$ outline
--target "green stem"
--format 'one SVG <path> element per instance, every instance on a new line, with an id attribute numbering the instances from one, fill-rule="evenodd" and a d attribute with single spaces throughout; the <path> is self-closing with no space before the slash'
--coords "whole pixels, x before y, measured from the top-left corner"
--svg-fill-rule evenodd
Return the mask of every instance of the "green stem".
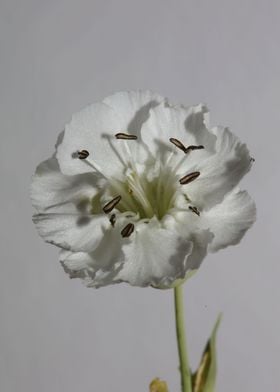
<path id="1" fill-rule="evenodd" d="M 191 392 L 192 388 L 191 381 L 191 374 L 189 365 L 188 360 L 186 339 L 185 332 L 184 322 L 184 318 L 183 291 L 183 285 L 180 285 L 174 288 L 175 314 L 176 324 L 177 343 L 179 358 L 180 365 L 181 381 L 181 388 L 182 392 Z"/>

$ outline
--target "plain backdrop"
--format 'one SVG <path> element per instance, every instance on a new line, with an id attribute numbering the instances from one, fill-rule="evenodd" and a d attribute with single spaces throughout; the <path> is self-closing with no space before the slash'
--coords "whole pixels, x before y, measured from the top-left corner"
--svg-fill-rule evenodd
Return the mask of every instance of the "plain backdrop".
<path id="1" fill-rule="evenodd" d="M 148 391 L 149 382 L 157 376 L 167 380 L 171 392 L 179 392 L 179 377 L 173 313 L 173 294 L 171 290 L 137 289 L 124 284 L 96 290 L 86 288 L 78 281 L 69 280 L 58 263 L 58 249 L 42 242 L 31 222 L 32 210 L 29 198 L 30 178 L 37 164 L 52 154 L 57 135 L 75 111 L 116 91 L 125 89 L 148 88 L 167 96 L 175 102 L 189 104 L 204 102 L 209 105 L 213 125 L 227 125 L 247 144 L 256 161 L 252 170 L 242 182 L 242 187 L 249 190 L 258 205 L 258 220 L 239 245 L 207 257 L 198 274 L 185 286 L 185 302 L 188 339 L 192 368 L 196 366 L 205 343 L 219 312 L 224 314 L 218 337 L 218 392 L 248 392 L 279 391 L 280 324 L 279 305 L 279 113 L 280 65 L 279 44 L 280 1 L 250 0 L 137 0 L 48 0 L 0 0 L 0 121 L 1 199 L 0 348 L 0 392 L 89 392 Z"/>

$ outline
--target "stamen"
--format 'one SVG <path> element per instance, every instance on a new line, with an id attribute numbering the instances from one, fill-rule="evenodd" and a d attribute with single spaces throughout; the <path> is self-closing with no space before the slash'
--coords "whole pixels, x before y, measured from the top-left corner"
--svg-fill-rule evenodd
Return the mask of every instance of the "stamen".
<path id="1" fill-rule="evenodd" d="M 255 162 L 255 158 L 251 157 L 250 158 L 250 162 Z"/>
<path id="2" fill-rule="evenodd" d="M 134 229 L 134 224 L 130 223 L 129 223 L 122 229 L 121 234 L 123 238 L 128 237 L 133 233 Z"/>
<path id="3" fill-rule="evenodd" d="M 188 146 L 185 150 L 185 153 L 188 153 L 190 151 L 204 149 L 204 146 L 202 145 L 194 146 L 196 145 L 192 145 Z"/>
<path id="4" fill-rule="evenodd" d="M 184 152 L 186 154 L 190 151 L 204 149 L 204 146 L 202 145 L 194 146 L 196 145 L 191 145 L 187 147 L 185 147 L 183 143 L 179 140 L 175 138 L 170 138 L 169 141 Z"/>
<path id="5" fill-rule="evenodd" d="M 194 213 L 199 216 L 200 216 L 200 211 L 196 208 L 198 207 L 193 206 L 189 206 L 189 209 Z"/>
<path id="6" fill-rule="evenodd" d="M 78 153 L 78 158 L 82 160 L 87 158 L 89 156 L 89 152 L 87 150 L 83 149 L 84 150 L 78 151 L 77 155 Z"/>
<path id="7" fill-rule="evenodd" d="M 83 150 L 73 152 L 72 154 L 72 158 L 80 158 L 78 159 L 83 160 L 84 163 L 89 166 L 97 172 L 103 177 L 108 180 L 108 176 L 104 173 L 103 174 L 102 170 L 97 163 L 88 158 L 90 155 L 90 154 L 87 150 L 83 149 Z"/>
<path id="8" fill-rule="evenodd" d="M 186 175 L 179 180 L 180 184 L 183 185 L 187 184 L 193 181 L 198 177 L 199 177 L 200 173 L 200 172 L 196 171 L 198 172 L 194 172 Z"/>
<path id="9" fill-rule="evenodd" d="M 115 135 L 116 139 L 131 140 L 136 140 L 137 138 L 137 136 L 136 135 L 128 134 L 120 132 L 116 134 Z"/>
<path id="10" fill-rule="evenodd" d="M 103 211 L 107 214 L 111 212 L 120 201 L 121 200 L 121 196 L 119 195 L 114 198 L 103 207 Z"/>
<path id="11" fill-rule="evenodd" d="M 175 138 L 170 138 L 169 141 L 184 152 L 184 153 L 186 152 L 186 148 L 182 142 Z"/>
<path id="12" fill-rule="evenodd" d="M 112 226 L 114 227 L 116 220 L 116 215 L 114 214 L 112 214 L 109 220 Z"/>

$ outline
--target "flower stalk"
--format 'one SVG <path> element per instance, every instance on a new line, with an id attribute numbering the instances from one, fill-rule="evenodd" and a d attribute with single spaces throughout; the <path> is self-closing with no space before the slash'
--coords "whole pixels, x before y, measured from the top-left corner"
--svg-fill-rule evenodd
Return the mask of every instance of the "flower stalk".
<path id="1" fill-rule="evenodd" d="M 176 323 L 176 328 L 177 342 L 179 358 L 179 366 L 181 377 L 181 392 L 191 392 L 192 390 L 191 377 L 191 373 L 188 359 L 187 348 L 186 336 L 185 331 L 184 312 L 183 297 L 183 286 L 182 284 L 174 288 L 175 317 Z"/>

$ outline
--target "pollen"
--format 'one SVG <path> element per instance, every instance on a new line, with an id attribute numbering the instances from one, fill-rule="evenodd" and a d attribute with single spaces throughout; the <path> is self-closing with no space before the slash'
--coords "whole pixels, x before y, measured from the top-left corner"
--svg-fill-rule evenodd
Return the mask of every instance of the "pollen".
<path id="1" fill-rule="evenodd" d="M 116 220 L 116 215 L 114 214 L 112 214 L 109 220 L 112 226 L 114 227 Z"/>
<path id="2" fill-rule="evenodd" d="M 200 216 L 200 211 L 196 208 L 198 207 L 193 206 L 189 206 L 189 210 L 190 210 L 197 215 Z"/>
<path id="3" fill-rule="evenodd" d="M 121 196 L 119 195 L 115 197 L 110 201 L 103 207 L 103 211 L 107 214 L 111 212 L 120 201 L 121 200 Z"/>
<path id="4" fill-rule="evenodd" d="M 204 149 L 204 146 L 202 145 L 194 146 L 196 145 L 191 145 L 187 147 L 179 140 L 175 138 L 170 138 L 169 141 L 186 154 L 191 151 L 197 150 Z"/>
<path id="5" fill-rule="evenodd" d="M 196 171 L 186 175 L 179 180 L 180 184 L 183 185 L 187 184 L 193 181 L 200 176 L 200 172 Z"/>
<path id="6" fill-rule="evenodd" d="M 89 155 L 89 152 L 87 150 L 83 149 L 84 150 L 78 151 L 77 155 L 78 153 L 78 158 L 82 160 L 86 159 Z"/>
<path id="7" fill-rule="evenodd" d="M 189 153 L 187 152 L 191 151 L 204 149 L 204 146 L 202 145 L 194 146 L 196 145 L 191 145 L 187 147 L 185 151 L 185 153 Z"/>
<path id="8" fill-rule="evenodd" d="M 133 233 L 134 229 L 134 224 L 130 223 L 129 223 L 122 229 L 121 233 L 122 237 L 126 238 L 130 236 Z"/>
<path id="9" fill-rule="evenodd" d="M 178 148 L 182 150 L 184 152 L 186 152 L 186 148 L 183 143 L 179 140 L 175 138 L 171 138 L 168 140 Z"/>
<path id="10" fill-rule="evenodd" d="M 128 134 L 120 132 L 116 134 L 115 135 L 116 139 L 131 140 L 136 140 L 137 138 L 137 136 L 136 135 Z"/>

